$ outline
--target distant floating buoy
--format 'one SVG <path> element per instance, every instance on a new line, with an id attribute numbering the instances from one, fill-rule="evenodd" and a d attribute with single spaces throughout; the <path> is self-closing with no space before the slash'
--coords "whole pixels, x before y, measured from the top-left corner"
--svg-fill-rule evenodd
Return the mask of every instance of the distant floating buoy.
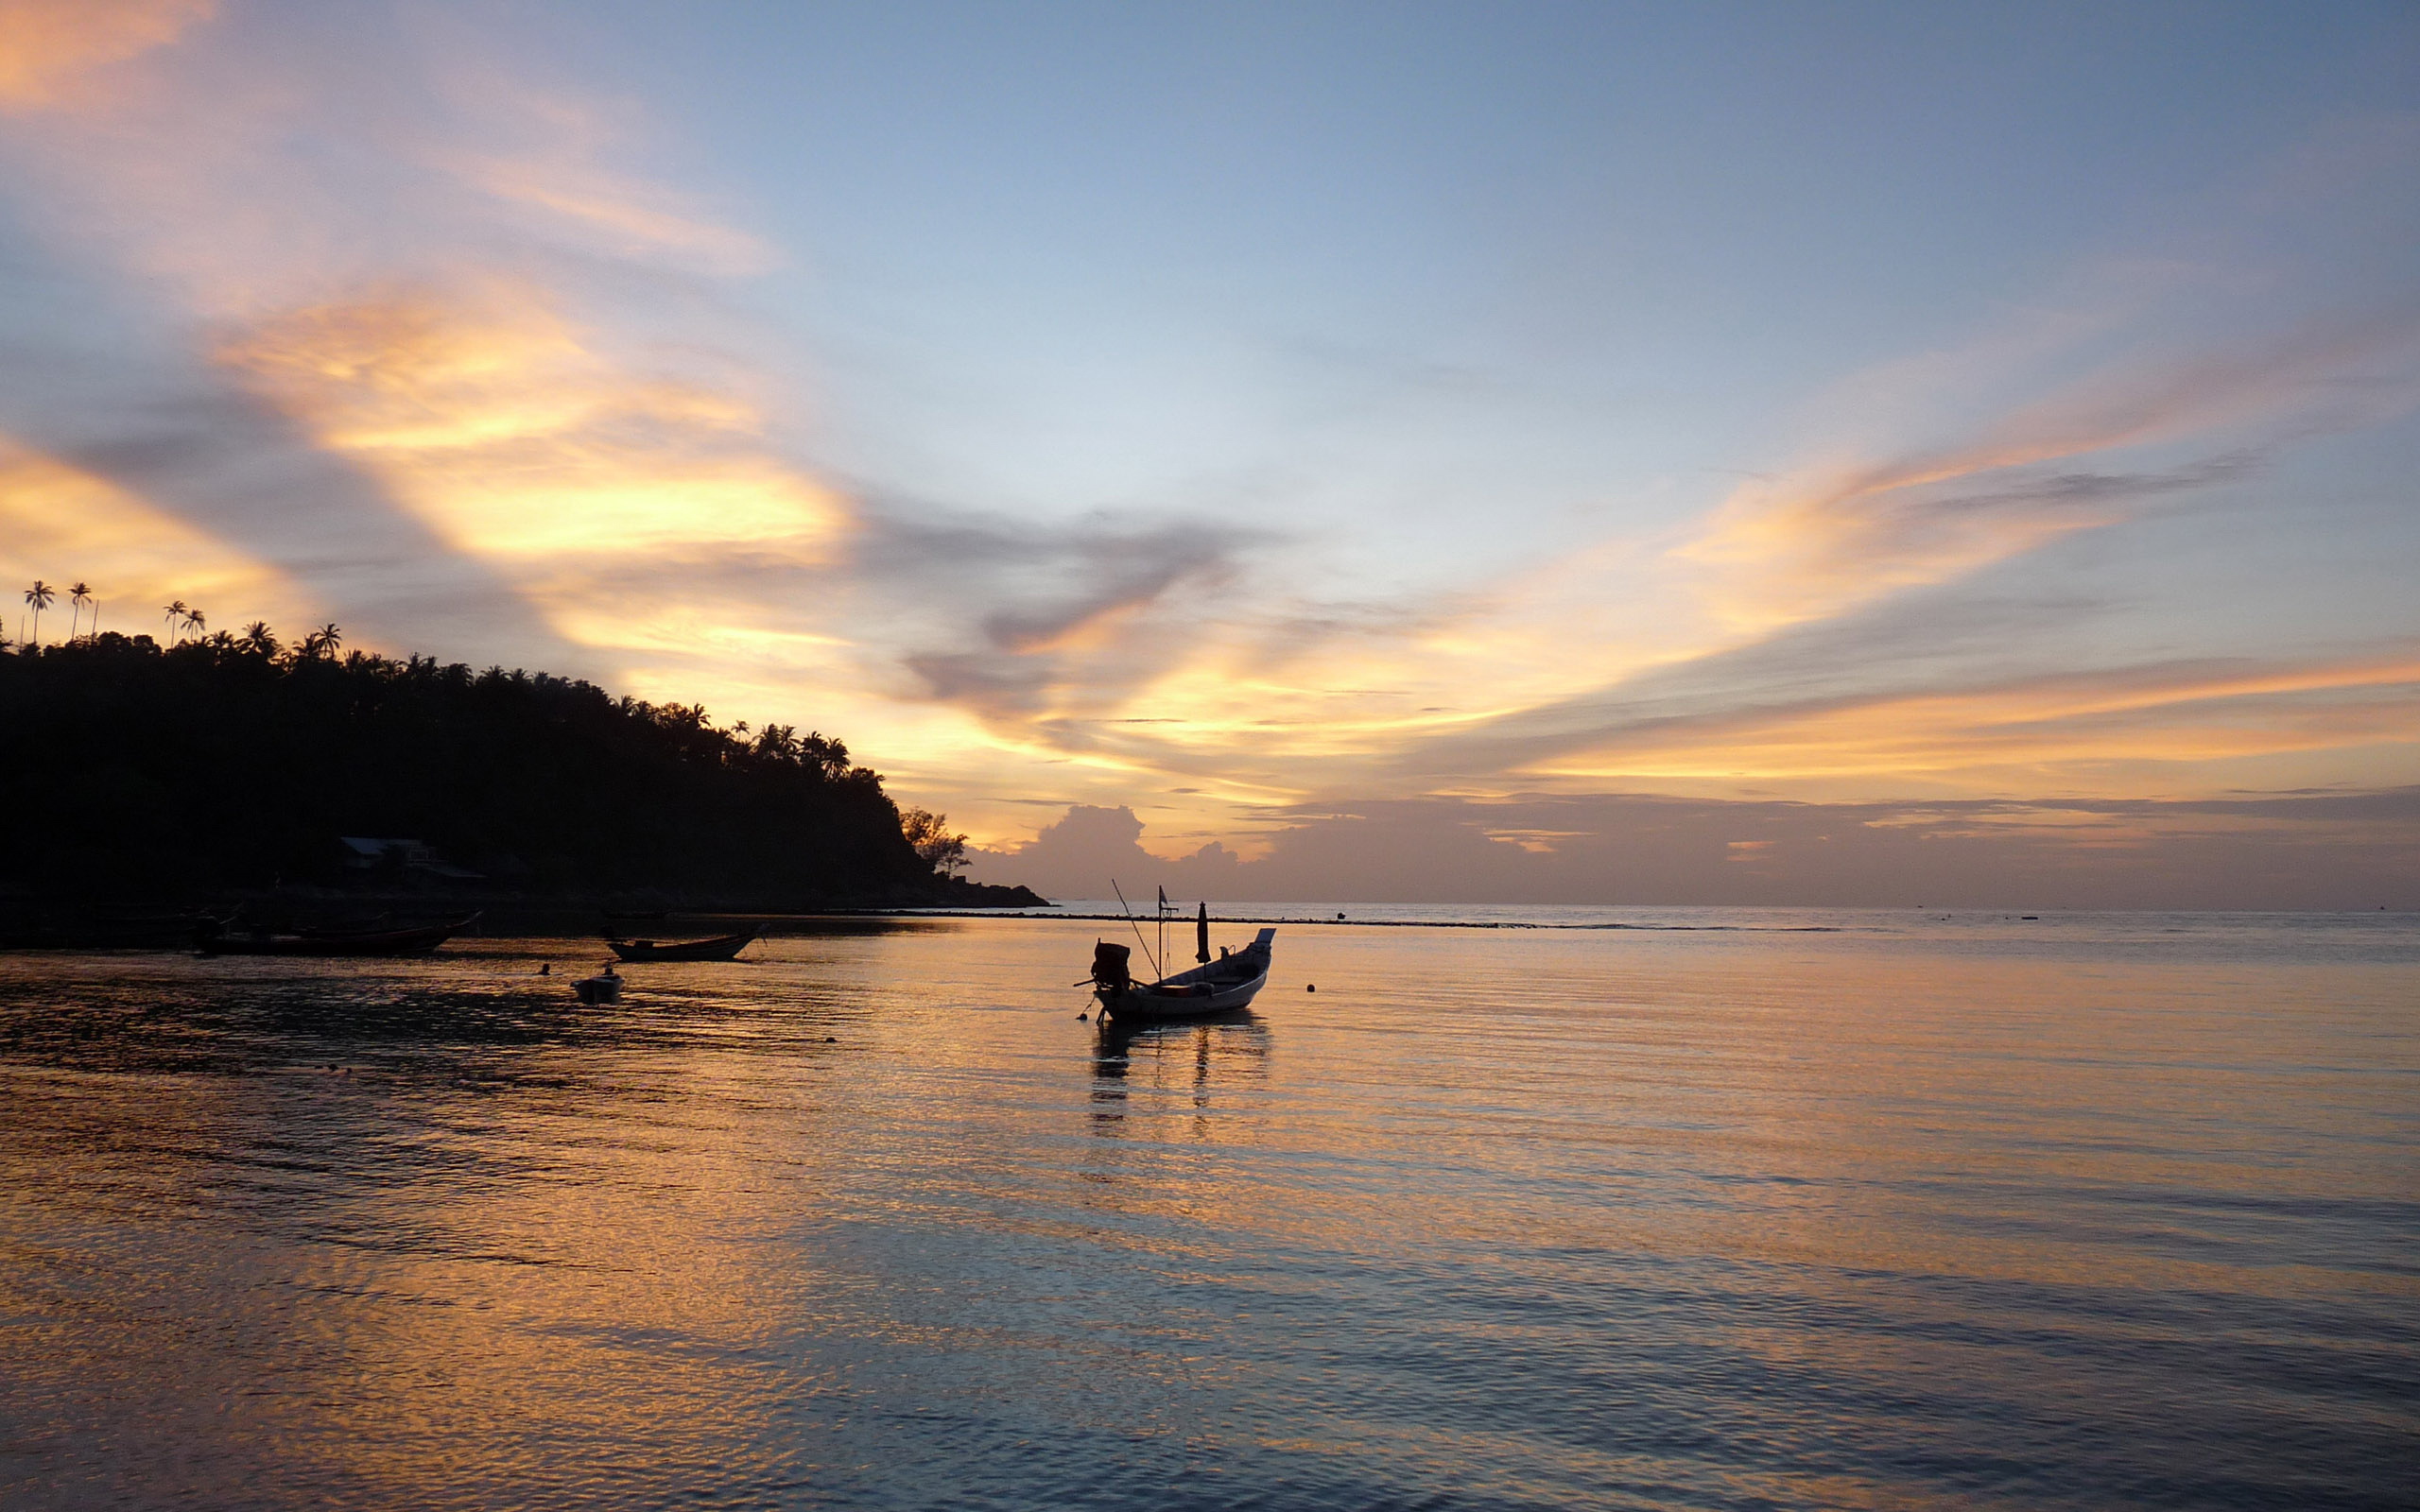
<path id="1" fill-rule="evenodd" d="M 827 1036 L 822 1042 L 826 1043 L 837 1043 L 837 1037 Z"/>
<path id="2" fill-rule="evenodd" d="M 1340 921 L 1343 921 L 1347 916 L 1342 912 L 1339 912 L 1336 919 Z"/>
<path id="3" fill-rule="evenodd" d="M 1315 985 L 1306 983 L 1305 988 L 1306 992 L 1315 992 L 1316 988 Z"/>

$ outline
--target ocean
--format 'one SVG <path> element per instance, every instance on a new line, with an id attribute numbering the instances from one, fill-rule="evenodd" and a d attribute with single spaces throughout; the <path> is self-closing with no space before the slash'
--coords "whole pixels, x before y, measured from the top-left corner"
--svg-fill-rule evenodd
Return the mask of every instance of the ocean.
<path id="1" fill-rule="evenodd" d="M 1282 919 L 1271 982 L 1249 1017 L 1121 1035 L 1080 1017 L 1092 941 L 1137 938 L 1122 921 L 1045 917 L 855 921 L 763 940 L 736 964 L 631 966 L 619 1005 L 580 1007 L 566 981 L 602 959 L 593 940 L 471 938 L 414 962 L 200 959 L 174 954 L 0 954 L 0 1506 L 45 1507 L 2408 1508 L 2420 1475 L 2420 923 L 2413 916 L 1400 907 L 1345 902 L 1219 906 L 1221 919 Z"/>

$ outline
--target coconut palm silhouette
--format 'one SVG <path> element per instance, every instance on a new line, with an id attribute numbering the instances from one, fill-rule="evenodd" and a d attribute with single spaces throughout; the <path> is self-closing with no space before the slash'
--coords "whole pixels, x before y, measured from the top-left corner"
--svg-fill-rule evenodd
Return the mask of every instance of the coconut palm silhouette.
<path id="1" fill-rule="evenodd" d="M 92 605 L 95 610 L 95 631 L 96 627 L 96 602 L 92 598 L 90 588 L 86 583 L 79 581 L 71 586 L 71 640 L 75 639 L 80 623 L 80 612 L 85 606 Z"/>
<path id="2" fill-rule="evenodd" d="M 178 625 L 188 610 L 188 606 L 181 598 L 173 601 L 164 607 L 165 621 L 170 627 L 172 644 L 176 638 Z"/>
<path id="3" fill-rule="evenodd" d="M 185 618 L 185 626 L 199 640 L 207 627 L 206 615 L 199 608 L 189 611 Z"/>
<path id="4" fill-rule="evenodd" d="M 274 658 L 282 647 L 267 622 L 255 620 L 244 627 L 241 645 L 248 651 L 265 658 Z"/>
<path id="5" fill-rule="evenodd" d="M 55 599 L 55 590 L 38 578 L 24 594 L 25 601 L 33 609 L 32 644 L 39 644 L 39 623 L 41 614 Z"/>

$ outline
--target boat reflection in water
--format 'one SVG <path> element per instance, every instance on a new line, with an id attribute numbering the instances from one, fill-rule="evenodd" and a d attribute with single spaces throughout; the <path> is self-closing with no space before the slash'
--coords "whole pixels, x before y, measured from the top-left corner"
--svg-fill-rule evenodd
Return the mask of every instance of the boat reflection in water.
<path id="1" fill-rule="evenodd" d="M 1119 1134 L 1135 1093 L 1153 1099 L 1187 1094 L 1197 1115 L 1210 1110 L 1214 1093 L 1267 1080 L 1271 1039 L 1266 1022 L 1247 1008 L 1179 1022 L 1122 1024 L 1106 1017 L 1098 1023 L 1093 1054 L 1092 1124 L 1096 1134 Z M 1197 1117 L 1193 1135 L 1203 1138 L 1207 1130 Z"/>

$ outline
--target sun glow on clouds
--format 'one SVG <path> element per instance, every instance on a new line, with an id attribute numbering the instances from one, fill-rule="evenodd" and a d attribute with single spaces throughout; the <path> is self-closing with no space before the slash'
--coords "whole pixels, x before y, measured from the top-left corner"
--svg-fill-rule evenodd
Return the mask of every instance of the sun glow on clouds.
<path id="1" fill-rule="evenodd" d="M 690 678 L 676 696 L 728 706 L 719 666 L 696 655 L 706 644 L 789 674 L 794 691 L 833 678 L 835 639 L 797 604 L 731 585 L 734 573 L 786 586 L 829 568 L 852 524 L 848 504 L 778 452 L 749 374 L 691 324 L 625 318 L 631 280 L 655 280 L 672 305 L 699 305 L 697 290 L 662 283 L 759 271 L 772 260 L 758 239 L 699 215 L 683 196 L 621 167 L 638 124 L 564 95 L 527 88 L 458 57 L 396 58 L 351 86 L 361 106 L 330 114 L 349 87 L 341 69 L 308 77 L 282 70 L 272 54 L 229 47 L 195 55 L 168 45 L 209 7 L 19 7 L 40 24 L 11 36 L 12 102 L 40 116 L 41 162 L 65 226 L 184 303 L 216 369 L 524 600 L 565 641 L 607 655 L 593 666 L 627 682 L 664 658 Z M 384 162 L 387 178 L 363 199 L 297 144 L 320 133 L 339 155 Z M 148 48 L 155 54 L 139 88 L 93 70 Z M 132 571 L 86 541 L 78 571 L 114 576 Z M 544 658 L 543 648 L 497 645 L 493 659 Z M 35 87 L 51 77 L 79 81 L 72 98 Z"/>
<path id="2" fill-rule="evenodd" d="M 2138 792 L 2147 768 L 2168 766 L 2173 774 L 2261 757 L 2391 748 L 2406 763 L 2420 747 L 2420 653 L 2346 662 L 2276 666 L 2187 665 L 2033 679 L 2013 686 L 1815 704 L 1667 724 L 1649 722 L 1582 751 L 1538 762 L 1538 775 L 1599 784 L 1612 778 L 1659 777 L 1692 782 L 1778 783 L 1843 797 L 1888 789 L 2119 796 Z"/>
<path id="3" fill-rule="evenodd" d="M 159 605 L 180 598 L 208 609 L 214 628 L 233 629 L 255 617 L 291 626 L 314 621 L 319 606 L 280 573 L 191 527 L 177 516 L 82 470 L 0 438 L 0 571 L 12 583 L 45 576 L 63 591 L 59 563 L 105 563 L 107 574 L 89 574 L 101 588 L 102 629 L 165 638 Z"/>
<path id="4" fill-rule="evenodd" d="M 2070 537 L 2119 527 L 2261 477 L 2270 456 L 2316 436 L 2408 413 L 2416 391 L 2412 322 L 2389 316 L 2356 330 L 2324 321 L 2191 357 L 2108 360 L 1993 402 L 1948 441 L 1814 460 L 1737 488 L 1693 522 L 1586 545 L 1518 576 L 1378 624 L 1346 617 L 1298 638 L 1236 620 L 1200 634 L 1183 658 L 1110 716 L 1063 736 L 1113 746 L 1140 766 L 1257 775 L 1272 794 L 1652 791 L 1727 797 L 1785 793 L 1824 799 L 1928 792 L 1967 795 L 2194 793 L 2236 782 L 2402 782 L 2420 756 L 2420 712 L 2408 654 L 2282 660 L 2251 670 L 2153 664 L 2085 674 L 1971 667 L 1972 686 L 1943 692 L 1938 666 L 1919 679 L 1868 650 L 1826 669 L 1824 691 L 1722 690 L 1728 662 L 1925 591 L 1949 588 Z M 1918 385 L 1936 400 L 1957 364 L 1939 358 L 1851 381 L 1868 405 L 1922 417 L 1924 404 L 1876 404 L 1890 381 Z M 2045 320 L 2067 343 L 2106 335 L 2107 321 Z M 1986 345 L 2040 358 L 2062 341 L 1995 336 Z M 1115 729 L 1117 716 L 1158 710 L 1184 715 Z"/>
<path id="5" fill-rule="evenodd" d="M 786 254 L 638 164 L 651 127 L 640 116 L 449 55 L 377 60 L 377 106 L 339 110 L 348 81 L 228 46 L 189 77 L 175 65 L 237 20 L 199 0 L 94 6 L 0 1 L 0 108 L 42 127 L 43 173 L 87 195 L 55 218 L 181 310 L 215 373 L 507 589 L 628 692 L 710 705 L 717 716 L 821 726 L 989 842 L 1019 836 L 1055 814 L 1033 799 L 1119 805 L 1159 794 L 1162 829 L 1239 834 L 1256 816 L 1334 795 L 1392 799 L 1590 789 L 1829 795 L 2180 792 L 2247 773 L 2376 781 L 2420 742 L 2413 662 L 2399 649 L 2208 664 L 1971 666 L 1918 676 L 1879 651 L 1819 693 L 1726 692 L 1728 660 L 2242 483 L 2310 433 L 2409 404 L 2411 322 L 2306 322 L 2261 338 L 2125 344 L 2133 307 L 2040 312 L 1956 352 L 1886 363 L 1840 382 L 1854 421 L 1809 426 L 1766 476 L 1674 490 L 1692 508 L 1592 537 L 1578 528 L 1527 569 L 1374 602 L 1331 602 L 1316 591 L 1328 567 L 1384 535 L 1384 520 L 1341 544 L 1225 536 L 1211 520 L 1103 518 L 1068 532 L 970 514 L 915 526 L 803 468 L 784 438 L 803 404 L 718 336 L 717 291 L 786 265 Z M 108 575 L 141 595 L 248 603 L 285 620 L 346 612 L 76 466 L 16 449 L 1 558 L 22 576 Z M 1933 402 L 1965 365 L 2002 386 L 1947 421 Z M 380 167 L 355 185 L 325 165 L 348 158 Z"/>
<path id="6" fill-rule="evenodd" d="M 0 111 L 74 105 L 99 71 L 175 41 L 186 28 L 216 12 L 216 0 L 0 0 Z"/>
<path id="7" fill-rule="evenodd" d="M 708 274 L 740 276 L 769 271 L 781 262 L 775 251 L 757 236 L 708 217 L 667 188 L 608 165 L 629 130 L 593 105 L 480 71 L 457 75 L 450 91 L 473 114 L 493 124 L 490 133 L 518 138 L 518 151 L 456 147 L 432 148 L 430 159 L 463 182 L 504 204 L 532 213 L 533 224 L 550 219 L 610 255 L 653 261 L 668 259 Z"/>
<path id="8" fill-rule="evenodd" d="M 511 561 L 643 555 L 669 547 L 738 542 L 799 564 L 821 560 L 846 518 L 838 499 L 762 452 L 757 416 L 732 396 L 626 373 L 583 341 L 538 289 L 502 284 L 452 300 L 426 289 L 398 290 L 284 314 L 258 323 L 219 349 L 218 359 L 316 433 L 324 444 L 376 472 L 457 546 Z"/>

